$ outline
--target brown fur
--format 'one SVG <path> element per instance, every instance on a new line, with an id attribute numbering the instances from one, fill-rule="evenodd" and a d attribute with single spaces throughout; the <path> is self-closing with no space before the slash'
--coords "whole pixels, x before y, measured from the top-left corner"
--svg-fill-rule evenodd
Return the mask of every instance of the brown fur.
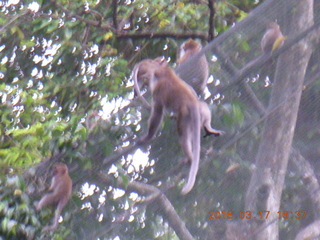
<path id="1" fill-rule="evenodd" d="M 161 123 L 163 117 L 163 113 L 165 109 L 169 112 L 172 112 L 177 118 L 177 126 L 181 147 L 187 158 L 187 161 L 191 163 L 188 180 L 182 190 L 182 194 L 186 194 L 191 191 L 195 181 L 198 170 L 200 155 L 200 129 L 201 125 L 200 110 L 200 103 L 190 87 L 176 75 L 172 69 L 168 67 L 166 62 L 148 59 L 143 61 L 136 65 L 134 75 L 136 78 L 134 79 L 136 92 L 139 93 L 139 80 L 144 78 L 148 79 L 153 101 L 152 106 L 151 115 L 149 119 L 149 125 L 148 132 L 144 137 L 139 140 L 139 143 L 143 143 L 148 141 L 154 137 Z"/>
<path id="2" fill-rule="evenodd" d="M 196 92 L 199 95 L 203 94 L 203 92 L 206 86 L 209 74 L 209 68 L 207 60 L 205 55 L 202 55 L 200 58 L 192 62 L 192 74 L 180 74 L 182 79 L 189 83 L 190 84 Z M 190 39 L 189 39 L 181 45 L 179 55 L 179 59 L 177 60 L 177 64 L 179 65 L 187 61 L 191 58 L 193 57 L 200 52 L 202 48 L 201 44 L 194 40 Z"/>
<path id="3" fill-rule="evenodd" d="M 47 206 L 52 206 L 56 207 L 56 211 L 54 219 L 53 224 L 44 228 L 43 231 L 47 231 L 54 230 L 58 227 L 58 221 L 62 210 L 67 203 L 71 196 L 72 190 L 72 181 L 68 173 L 68 168 L 65 164 L 61 163 L 57 163 L 54 167 L 53 172 L 53 176 L 50 188 L 49 189 L 50 193 L 45 194 L 41 199 L 40 202 L 35 204 L 36 209 L 39 210 Z"/>

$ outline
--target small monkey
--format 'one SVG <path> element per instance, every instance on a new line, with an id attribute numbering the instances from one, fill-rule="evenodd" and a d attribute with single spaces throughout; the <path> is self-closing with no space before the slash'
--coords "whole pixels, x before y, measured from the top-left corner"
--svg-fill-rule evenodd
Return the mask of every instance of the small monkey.
<path id="1" fill-rule="evenodd" d="M 203 92 L 206 86 L 209 74 L 209 68 L 207 60 L 205 55 L 203 55 L 196 59 L 190 61 L 192 70 L 192 72 L 187 71 L 181 72 L 177 68 L 178 76 L 191 85 L 197 94 L 199 95 L 203 94 Z M 177 61 L 178 66 L 185 62 L 186 62 L 200 52 L 203 46 L 198 42 L 192 39 L 189 39 L 180 46 L 179 58 Z"/>
<path id="2" fill-rule="evenodd" d="M 282 46 L 285 39 L 285 38 L 282 34 L 282 33 L 278 24 L 274 22 L 271 22 L 267 27 L 267 29 L 261 41 L 261 48 L 263 52 L 263 53 L 268 54 L 272 53 L 273 51 Z"/>
<path id="3" fill-rule="evenodd" d="M 50 193 L 45 194 L 41 199 L 40 202 L 34 204 L 36 208 L 36 210 L 40 210 L 44 207 L 49 206 L 56 206 L 56 210 L 54 218 L 53 224 L 44 228 L 43 231 L 48 231 L 55 230 L 58 226 L 58 221 L 62 210 L 67 203 L 71 196 L 72 190 L 72 181 L 68 173 L 68 168 L 65 164 L 61 163 L 57 163 L 54 167 L 53 171 L 53 175 L 50 188 L 49 189 Z"/>
<path id="4" fill-rule="evenodd" d="M 190 192 L 195 182 L 199 166 L 200 152 L 200 143 L 201 115 L 200 110 L 202 105 L 195 94 L 192 88 L 179 78 L 171 68 L 167 66 L 166 61 L 157 59 L 153 60 L 151 59 L 143 60 L 134 67 L 133 79 L 134 77 L 134 88 L 138 96 L 141 96 L 140 89 L 138 81 L 141 79 L 147 79 L 153 100 L 151 114 L 149 121 L 148 133 L 137 142 L 140 143 L 144 143 L 152 139 L 156 133 L 162 121 L 164 109 L 171 112 L 177 117 L 177 126 L 180 144 L 184 153 L 187 157 L 187 161 L 191 163 L 188 180 L 182 190 L 182 194 L 186 194 Z"/>

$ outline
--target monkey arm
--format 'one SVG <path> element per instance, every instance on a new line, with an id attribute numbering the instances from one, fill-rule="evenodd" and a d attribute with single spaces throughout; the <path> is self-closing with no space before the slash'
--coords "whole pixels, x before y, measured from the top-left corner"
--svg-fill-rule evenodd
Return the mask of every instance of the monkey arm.
<path id="1" fill-rule="evenodd" d="M 54 176 L 51 181 L 51 184 L 48 190 L 46 190 L 50 192 L 54 191 L 56 184 L 56 179 Z"/>
<path id="2" fill-rule="evenodd" d="M 149 126 L 147 135 L 146 135 L 137 142 L 140 144 L 144 143 L 152 139 L 156 133 L 162 121 L 163 115 L 163 107 L 162 105 L 158 103 L 154 103 L 149 120 Z"/>

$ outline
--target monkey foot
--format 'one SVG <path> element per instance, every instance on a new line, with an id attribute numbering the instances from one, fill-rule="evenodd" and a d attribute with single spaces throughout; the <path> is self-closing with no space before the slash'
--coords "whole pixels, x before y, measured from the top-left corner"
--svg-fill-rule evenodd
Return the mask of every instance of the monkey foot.
<path id="1" fill-rule="evenodd" d="M 223 131 L 217 131 L 219 130 L 213 131 L 208 131 L 206 128 L 205 131 L 206 132 L 204 136 L 202 137 L 205 138 L 208 136 L 214 135 L 216 137 L 224 135 L 226 133 Z"/>

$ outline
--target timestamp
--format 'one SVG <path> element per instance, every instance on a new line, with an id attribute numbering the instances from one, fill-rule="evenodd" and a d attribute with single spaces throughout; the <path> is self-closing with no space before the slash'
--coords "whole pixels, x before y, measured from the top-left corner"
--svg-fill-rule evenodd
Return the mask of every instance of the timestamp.
<path id="1" fill-rule="evenodd" d="M 233 219 L 233 212 L 231 211 L 209 211 L 209 219 Z"/>
<path id="2" fill-rule="evenodd" d="M 307 215 L 307 211 L 296 211 L 290 212 L 292 211 L 278 211 L 277 214 L 278 219 L 302 219 L 306 217 Z M 239 215 L 240 219 L 268 219 L 268 218 L 270 215 L 270 211 L 258 211 L 257 214 L 255 214 L 251 211 L 240 211 Z"/>
<path id="3" fill-rule="evenodd" d="M 238 215 L 235 216 L 241 219 L 259 219 L 263 220 L 264 219 L 268 219 L 270 216 L 270 211 L 260 211 L 256 212 L 256 213 L 249 210 L 245 211 L 240 211 Z M 280 211 L 276 212 L 278 219 L 302 219 L 306 218 L 307 214 L 307 211 L 303 211 L 301 210 L 299 211 Z M 209 211 L 209 219 L 233 219 L 234 217 L 233 211 Z"/>
<path id="4" fill-rule="evenodd" d="M 295 218 L 293 219 L 304 219 L 307 215 L 307 211 L 292 211 L 294 212 L 288 211 L 278 211 L 277 214 L 278 214 L 278 218 L 288 219 L 292 218 L 291 219 Z"/>

